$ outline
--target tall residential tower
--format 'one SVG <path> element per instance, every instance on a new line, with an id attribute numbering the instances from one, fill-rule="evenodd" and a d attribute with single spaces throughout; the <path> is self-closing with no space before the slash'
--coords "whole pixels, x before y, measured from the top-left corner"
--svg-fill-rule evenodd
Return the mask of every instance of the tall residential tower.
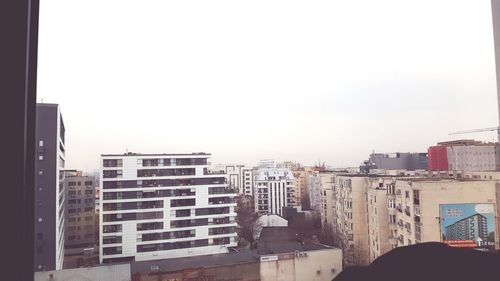
<path id="1" fill-rule="evenodd" d="M 227 248 L 236 246 L 236 242 L 234 200 L 235 194 L 228 186 L 224 172 L 211 172 L 208 168 L 208 159 L 211 155 L 204 153 L 182 154 L 142 154 L 128 153 L 126 154 L 102 155 L 101 159 L 100 192 L 100 261 L 104 262 L 149 260 L 222 253 L 228 252 Z"/>
<path id="2" fill-rule="evenodd" d="M 64 183 L 64 173 L 62 170 L 65 164 L 65 128 L 58 104 L 37 104 L 36 113 L 36 137 L 37 155 L 35 167 L 35 209 L 34 244 L 35 248 L 34 255 L 34 267 L 36 271 L 49 270 L 57 270 L 62 269 L 64 254 L 64 207 L 65 195 L 63 181 Z"/>

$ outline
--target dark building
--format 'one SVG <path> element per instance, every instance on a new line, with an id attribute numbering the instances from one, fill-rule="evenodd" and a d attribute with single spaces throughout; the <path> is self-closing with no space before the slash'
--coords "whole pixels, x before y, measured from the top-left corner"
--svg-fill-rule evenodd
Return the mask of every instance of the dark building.
<path id="1" fill-rule="evenodd" d="M 64 203 L 65 199 L 64 184 L 64 173 L 62 170 L 65 164 L 65 128 L 58 104 L 37 104 L 36 113 L 36 137 L 37 155 L 35 167 L 35 220 L 34 231 L 35 238 L 34 265 L 35 271 L 61 269 L 63 264 L 64 254 Z"/>
<path id="2" fill-rule="evenodd" d="M 85 248 L 93 248 L 96 242 L 95 209 L 95 181 L 94 177 L 87 176 L 83 176 L 81 171 L 65 171 L 65 176 L 64 185 L 66 194 L 65 207 L 66 220 L 65 231 L 65 255 L 79 255 L 83 254 Z"/>
<path id="3" fill-rule="evenodd" d="M 360 166 L 361 172 L 369 173 L 371 169 L 398 170 L 407 170 L 411 171 L 418 170 L 427 170 L 428 166 L 428 162 L 427 153 L 403 153 L 398 152 L 394 153 L 372 153 L 368 161 L 364 161 L 364 165 Z"/>

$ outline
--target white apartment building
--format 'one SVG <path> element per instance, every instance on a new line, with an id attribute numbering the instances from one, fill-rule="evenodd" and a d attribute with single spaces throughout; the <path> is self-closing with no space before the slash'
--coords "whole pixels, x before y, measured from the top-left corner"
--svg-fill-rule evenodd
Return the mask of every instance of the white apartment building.
<path id="1" fill-rule="evenodd" d="M 227 181 L 230 188 L 233 188 L 237 190 L 238 195 L 248 195 L 253 196 L 253 167 L 248 167 L 244 165 L 229 165 L 219 164 L 209 168 L 214 171 L 224 171 L 226 176 Z"/>
<path id="2" fill-rule="evenodd" d="M 208 159 L 211 155 L 204 153 L 182 154 L 145 154 L 127 153 L 101 155 L 99 233 L 100 233 L 100 262 L 137 261 L 203 255 L 229 252 L 227 248 L 236 246 L 235 213 L 234 193 L 228 187 L 225 174 L 208 170 Z"/>
<path id="3" fill-rule="evenodd" d="M 293 184 L 294 178 L 292 173 L 289 169 L 283 168 L 260 168 L 255 172 L 254 179 L 254 190 L 255 210 L 259 215 L 268 214 L 275 214 L 282 215 L 282 208 L 286 206 L 291 207 L 293 204 Z"/>
<path id="4" fill-rule="evenodd" d="M 242 193 L 245 195 L 249 196 L 253 196 L 253 179 L 254 169 L 250 167 L 243 167 L 242 170 Z"/>

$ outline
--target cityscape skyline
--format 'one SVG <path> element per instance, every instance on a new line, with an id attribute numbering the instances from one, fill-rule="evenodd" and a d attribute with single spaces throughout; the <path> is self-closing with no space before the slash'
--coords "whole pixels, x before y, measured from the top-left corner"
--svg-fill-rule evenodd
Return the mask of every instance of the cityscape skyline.
<path id="1" fill-rule="evenodd" d="M 184 3 L 150 2 L 147 6 L 120 2 L 120 13 L 115 13 L 116 3 L 100 3 L 97 11 L 91 3 L 83 5 L 62 0 L 44 4 L 40 14 L 38 101 L 60 104 L 68 129 L 68 167 L 91 171 L 98 170 L 100 153 L 123 153 L 127 151 L 143 153 L 203 151 L 213 153 L 213 163 L 240 163 L 254 165 L 261 159 L 292 160 L 308 166 L 320 161 L 336 167 L 358 166 L 372 152 L 425 152 L 429 145 L 445 140 L 465 138 L 491 141 L 495 139 L 495 132 L 448 137 L 449 132 L 497 125 L 493 38 L 490 1 L 420 1 L 418 5 L 396 1 L 363 2 L 363 10 L 358 4 L 320 2 L 314 5 L 302 5 L 295 2 L 255 2 L 251 5 L 226 2 L 218 4 L 200 2 L 195 9 Z M 80 9 L 79 13 L 57 13 L 60 8 L 71 10 Z M 107 15 L 113 13 L 114 22 L 109 22 Z"/>

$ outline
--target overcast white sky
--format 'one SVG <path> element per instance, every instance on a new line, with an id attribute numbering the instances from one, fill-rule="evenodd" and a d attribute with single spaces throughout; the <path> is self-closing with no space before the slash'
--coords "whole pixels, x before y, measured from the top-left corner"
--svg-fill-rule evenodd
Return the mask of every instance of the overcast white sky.
<path id="1" fill-rule="evenodd" d="M 67 167 L 90 171 L 97 168 L 100 153 L 122 153 L 126 150 L 145 153 L 212 152 L 214 163 L 225 162 L 255 164 L 261 159 L 292 160 L 311 165 L 320 159 L 335 167 L 359 165 L 371 152 L 424 151 L 436 142 L 451 139 L 449 132 L 497 125 L 496 89 L 490 0 L 461 0 L 271 1 L 207 1 L 51 0 L 41 2 L 40 15 L 38 81 L 38 101 L 61 104 L 67 135 Z M 495 132 L 457 136 L 492 141 Z"/>

